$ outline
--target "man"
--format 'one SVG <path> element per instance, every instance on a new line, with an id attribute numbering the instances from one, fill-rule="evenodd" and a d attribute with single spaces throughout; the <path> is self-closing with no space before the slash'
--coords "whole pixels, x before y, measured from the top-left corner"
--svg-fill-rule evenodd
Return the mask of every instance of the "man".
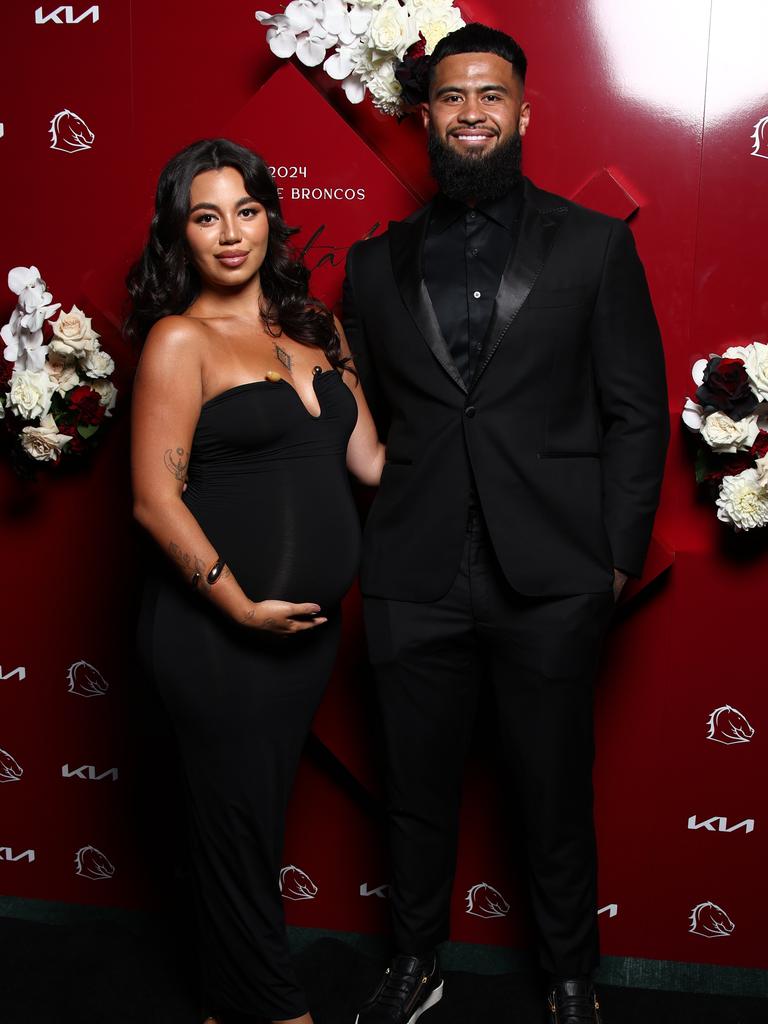
<path id="1" fill-rule="evenodd" d="M 387 436 L 387 462 L 366 528 L 361 578 L 370 657 L 374 667 L 386 745 L 392 866 L 391 909 L 397 955 L 358 1017 L 359 1024 L 411 1024 L 442 997 L 443 986 L 435 950 L 448 936 L 463 761 L 481 680 L 492 686 L 503 748 L 524 814 L 532 902 L 552 1024 L 601 1021 L 591 978 L 598 963 L 595 842 L 592 812 L 592 688 L 601 642 L 626 574 L 639 575 L 650 537 L 669 431 L 662 348 L 645 278 L 627 225 L 539 190 L 520 175 L 521 141 L 529 126 L 530 104 L 524 100 L 525 55 L 509 35 L 472 23 L 447 36 L 434 51 L 423 118 L 439 194 L 426 208 L 349 251 L 345 289 L 345 326 L 369 400 Z"/>

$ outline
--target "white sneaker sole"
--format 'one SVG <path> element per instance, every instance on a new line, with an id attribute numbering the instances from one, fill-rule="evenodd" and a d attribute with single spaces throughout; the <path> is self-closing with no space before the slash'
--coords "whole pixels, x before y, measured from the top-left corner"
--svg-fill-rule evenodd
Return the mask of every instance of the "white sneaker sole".
<path id="1" fill-rule="evenodd" d="M 442 981 L 434 990 L 422 1006 L 418 1008 L 405 1024 L 415 1024 L 421 1015 L 440 1001 L 443 995 L 444 981 Z M 355 1019 L 355 1024 L 359 1024 L 360 1018 L 358 1013 Z"/>

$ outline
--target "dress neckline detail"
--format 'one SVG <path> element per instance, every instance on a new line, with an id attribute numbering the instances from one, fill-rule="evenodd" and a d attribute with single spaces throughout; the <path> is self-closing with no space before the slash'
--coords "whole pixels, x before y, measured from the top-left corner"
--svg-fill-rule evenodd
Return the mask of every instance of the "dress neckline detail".
<path id="1" fill-rule="evenodd" d="M 282 376 L 279 380 L 275 381 L 260 379 L 242 383 L 226 389 L 209 399 L 201 405 L 201 413 L 207 408 L 247 390 L 261 386 L 272 388 L 278 387 L 282 384 L 289 388 L 310 419 L 315 420 L 321 419 L 323 414 L 322 402 L 319 402 L 320 412 L 316 415 L 309 410 L 294 386 Z M 340 376 L 334 367 L 317 373 L 313 373 L 312 380 L 313 389 L 316 393 L 316 384 L 322 378 L 330 374 Z"/>

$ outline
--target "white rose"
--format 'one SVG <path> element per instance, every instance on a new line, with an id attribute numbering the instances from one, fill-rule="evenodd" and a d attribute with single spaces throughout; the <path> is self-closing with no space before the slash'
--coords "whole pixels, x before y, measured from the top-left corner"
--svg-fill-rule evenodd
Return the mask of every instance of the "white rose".
<path id="1" fill-rule="evenodd" d="M 395 77 L 392 63 L 388 62 L 375 73 L 365 77 L 366 85 L 373 98 L 374 104 L 377 108 L 388 114 L 398 114 L 401 108 L 400 104 L 401 86 Z"/>
<path id="2" fill-rule="evenodd" d="M 97 344 L 94 349 L 87 352 L 81 364 L 87 376 L 91 378 L 107 378 L 114 372 L 115 366 L 113 359 L 102 349 Z"/>
<path id="3" fill-rule="evenodd" d="M 49 347 L 51 351 L 64 355 L 74 355 L 78 356 L 92 350 L 95 346 L 99 336 L 92 328 L 90 319 L 78 307 L 73 306 L 69 313 L 62 312 L 56 321 L 51 323 L 53 331 L 53 336 Z"/>
<path id="4" fill-rule="evenodd" d="M 752 388 L 758 398 L 764 401 L 768 399 L 768 344 L 755 342 L 750 345 L 730 348 L 723 354 L 724 358 L 737 358 L 743 360 Z"/>
<path id="5" fill-rule="evenodd" d="M 425 39 L 426 44 L 425 51 L 427 55 L 431 54 L 439 41 L 449 33 L 461 27 L 465 24 L 458 9 L 449 4 L 427 0 L 427 2 L 419 3 L 414 15 L 417 29 Z"/>
<path id="6" fill-rule="evenodd" d="M 400 5 L 399 0 L 384 0 L 383 4 L 375 11 L 369 27 L 367 41 L 372 48 L 394 54 L 398 59 L 402 59 L 406 51 L 418 38 L 418 31 L 415 26 L 414 20 L 410 18 L 406 9 Z"/>
<path id="7" fill-rule="evenodd" d="M 27 454 L 39 461 L 57 461 L 61 452 L 67 443 L 71 442 L 71 437 L 59 433 L 53 416 L 49 414 L 43 418 L 39 426 L 30 426 L 23 428 L 20 439 L 22 447 Z"/>
<path id="8" fill-rule="evenodd" d="M 731 453 L 741 450 L 749 449 L 755 441 L 759 430 L 756 416 L 751 416 L 735 421 L 723 412 L 718 411 L 707 416 L 701 428 L 701 435 L 709 446 L 716 451 L 724 453 Z"/>
<path id="9" fill-rule="evenodd" d="M 731 523 L 738 529 L 745 530 L 768 525 L 768 490 L 759 483 L 757 470 L 750 468 L 738 474 L 724 477 L 717 500 L 718 518 L 722 521 Z"/>
<path id="10" fill-rule="evenodd" d="M 51 400 L 53 393 L 53 385 L 45 370 L 35 371 L 20 371 L 14 370 L 8 396 L 8 406 L 24 419 L 30 420 L 45 416 L 49 412 Z"/>
<path id="11" fill-rule="evenodd" d="M 74 361 L 61 355 L 52 354 L 46 362 L 44 368 L 50 378 L 54 392 L 62 396 L 81 383 Z"/>
<path id="12" fill-rule="evenodd" d="M 115 386 L 109 380 L 95 380 L 90 383 L 91 388 L 100 395 L 100 404 L 105 407 L 105 416 L 110 417 L 116 403 L 116 397 L 118 392 Z"/>
<path id="13" fill-rule="evenodd" d="M 766 455 L 756 460 L 755 470 L 757 475 L 757 481 L 760 487 L 764 488 L 768 488 L 768 455 Z"/>

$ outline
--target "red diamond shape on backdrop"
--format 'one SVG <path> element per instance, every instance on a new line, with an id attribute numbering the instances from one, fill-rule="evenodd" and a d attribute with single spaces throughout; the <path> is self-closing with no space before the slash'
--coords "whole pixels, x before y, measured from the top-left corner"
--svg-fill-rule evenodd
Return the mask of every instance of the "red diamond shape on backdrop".
<path id="1" fill-rule="evenodd" d="M 389 221 L 406 217 L 419 205 L 408 188 L 293 65 L 285 63 L 227 124 L 227 135 L 259 153 L 274 169 L 284 215 L 289 224 L 301 227 L 293 242 L 300 249 L 306 249 L 305 261 L 312 272 L 312 291 L 331 305 L 337 303 L 343 281 L 346 252 L 354 242 L 385 229 Z M 275 123 L 275 110 L 301 110 L 301 124 L 275 141 L 270 126 Z"/>
<path id="2" fill-rule="evenodd" d="M 604 168 L 597 173 L 575 194 L 571 197 L 575 202 L 613 217 L 626 220 L 639 208 L 640 204 L 633 198 L 608 169 Z"/>

